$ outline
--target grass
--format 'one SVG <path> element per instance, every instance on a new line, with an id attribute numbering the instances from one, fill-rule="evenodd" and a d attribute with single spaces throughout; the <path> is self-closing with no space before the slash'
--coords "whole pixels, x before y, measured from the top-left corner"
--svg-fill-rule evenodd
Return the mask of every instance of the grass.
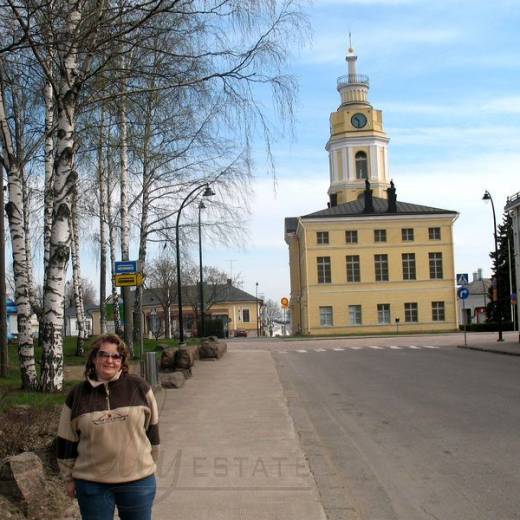
<path id="1" fill-rule="evenodd" d="M 8 376 L 4 378 L 0 377 L 0 413 L 15 405 L 26 405 L 41 409 L 63 404 L 68 391 L 81 380 L 65 380 L 63 392 L 51 394 L 32 391 L 21 390 L 21 380 L 17 350 L 17 346 L 10 344 L 8 354 Z M 64 337 L 64 367 L 75 367 L 84 366 L 91 344 L 97 338 L 93 336 L 85 342 L 85 356 L 76 356 L 76 337 Z M 159 339 L 156 343 L 155 339 L 143 339 L 144 352 L 157 352 L 159 344 L 170 347 L 178 346 L 178 340 L 170 339 Z M 42 347 L 35 347 L 35 358 L 38 370 L 42 352 Z M 135 345 L 134 361 L 140 359 L 139 345 Z M 198 344 L 198 338 L 189 338 L 188 344 Z"/>

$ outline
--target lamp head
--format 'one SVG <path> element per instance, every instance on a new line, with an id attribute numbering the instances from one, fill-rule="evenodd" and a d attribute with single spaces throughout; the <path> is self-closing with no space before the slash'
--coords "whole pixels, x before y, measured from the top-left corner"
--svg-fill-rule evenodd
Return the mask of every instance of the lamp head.
<path id="1" fill-rule="evenodd" d="M 489 192 L 486 190 L 482 198 L 482 200 L 491 200 L 491 196 Z"/>
<path id="2" fill-rule="evenodd" d="M 215 194 L 215 193 L 209 185 L 206 185 L 206 187 L 202 195 L 203 197 L 207 197 L 214 196 Z"/>

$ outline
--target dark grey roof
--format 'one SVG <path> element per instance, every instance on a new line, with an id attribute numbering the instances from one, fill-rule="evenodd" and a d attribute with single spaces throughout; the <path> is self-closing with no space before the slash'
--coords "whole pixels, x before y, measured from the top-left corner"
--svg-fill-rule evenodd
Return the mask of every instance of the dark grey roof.
<path id="1" fill-rule="evenodd" d="M 345 203 L 332 207 L 302 216 L 303 219 L 310 218 L 347 217 L 363 217 L 369 215 L 410 215 L 433 214 L 457 214 L 457 211 L 448 210 L 432 207 L 416 204 L 398 201 L 396 202 L 397 208 L 397 212 L 388 212 L 388 203 L 387 199 L 373 197 L 373 203 L 374 211 L 369 213 L 364 213 L 364 200 L 361 196 L 357 200 Z"/>
<path id="2" fill-rule="evenodd" d="M 213 286 L 207 286 L 205 283 L 204 288 L 205 298 L 210 297 L 214 304 L 229 302 L 257 302 L 256 297 L 230 284 L 224 284 Z M 148 288 L 143 291 L 143 305 L 160 305 L 160 295 L 152 288 Z M 199 290 L 198 286 L 189 285 L 191 286 L 183 286 L 182 291 L 183 299 L 185 302 L 198 300 L 199 296 Z M 175 303 L 177 299 L 176 292 L 172 296 Z M 259 297 L 258 302 L 262 301 Z"/>

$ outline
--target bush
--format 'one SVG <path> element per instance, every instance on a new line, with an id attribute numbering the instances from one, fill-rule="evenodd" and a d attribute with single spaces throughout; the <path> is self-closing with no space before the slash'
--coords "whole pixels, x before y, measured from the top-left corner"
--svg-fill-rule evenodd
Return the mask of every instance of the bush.
<path id="1" fill-rule="evenodd" d="M 486 322 L 484 323 L 474 323 L 467 326 L 466 330 L 469 332 L 494 332 L 498 331 L 498 322 Z M 502 324 L 502 331 L 510 331 L 514 330 L 513 326 L 513 322 L 509 321 L 503 321 Z M 464 329 L 464 325 L 459 325 L 459 328 L 462 332 Z"/>

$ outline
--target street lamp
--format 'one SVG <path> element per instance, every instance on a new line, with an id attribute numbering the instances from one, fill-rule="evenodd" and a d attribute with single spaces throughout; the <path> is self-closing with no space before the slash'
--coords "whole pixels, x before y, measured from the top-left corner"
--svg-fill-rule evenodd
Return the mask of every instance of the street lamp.
<path id="1" fill-rule="evenodd" d="M 203 276 L 202 251 L 201 222 L 201 210 L 207 208 L 204 204 L 203 200 L 201 200 L 198 207 L 198 223 L 199 245 L 199 259 L 200 281 L 200 337 L 204 337 L 205 335 L 204 305 Z"/>
<path id="2" fill-rule="evenodd" d="M 489 200 L 491 204 L 493 216 L 494 232 L 494 242 L 495 252 L 496 272 L 495 278 L 496 286 L 496 297 L 494 298 L 494 302 L 496 315 L 498 322 L 498 340 L 499 342 L 503 341 L 502 320 L 502 316 L 501 309 L 499 303 L 500 277 L 499 260 L 498 253 L 497 232 L 496 217 L 495 210 L 493 200 L 491 194 L 486 190 L 482 198 L 484 200 Z"/>
<path id="3" fill-rule="evenodd" d="M 258 302 L 258 287 L 259 283 L 257 281 L 256 284 L 255 300 L 256 308 L 256 326 L 257 338 L 259 335 L 259 321 Z"/>
<path id="4" fill-rule="evenodd" d="M 179 228 L 179 223 L 182 210 L 189 202 L 193 202 L 194 201 L 189 199 L 196 193 L 201 190 L 204 189 L 202 196 L 207 197 L 215 195 L 215 193 L 211 188 L 207 182 L 194 188 L 185 198 L 181 204 L 177 214 L 176 225 L 176 245 L 177 281 L 178 303 L 179 325 L 179 342 L 184 343 L 183 317 L 182 312 L 182 291 L 180 261 Z"/>

